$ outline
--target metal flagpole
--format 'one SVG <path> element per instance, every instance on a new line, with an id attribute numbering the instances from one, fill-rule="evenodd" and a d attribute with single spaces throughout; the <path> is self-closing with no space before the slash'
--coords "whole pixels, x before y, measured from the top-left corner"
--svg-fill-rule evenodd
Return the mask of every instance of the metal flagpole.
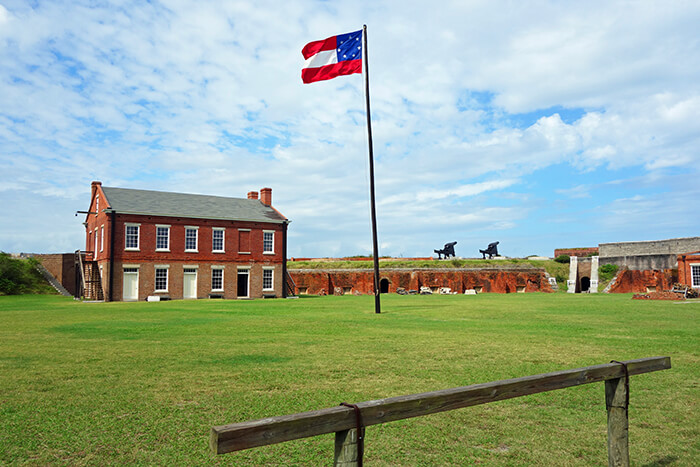
<path id="1" fill-rule="evenodd" d="M 363 24 L 363 69 L 365 80 L 366 111 L 369 151 L 369 165 L 370 187 L 371 219 L 372 224 L 373 244 L 374 276 L 375 313 L 381 313 L 380 300 L 379 273 L 379 261 L 376 216 L 374 176 L 373 146 L 371 125 L 369 87 L 369 75 L 367 43 L 367 26 Z"/>

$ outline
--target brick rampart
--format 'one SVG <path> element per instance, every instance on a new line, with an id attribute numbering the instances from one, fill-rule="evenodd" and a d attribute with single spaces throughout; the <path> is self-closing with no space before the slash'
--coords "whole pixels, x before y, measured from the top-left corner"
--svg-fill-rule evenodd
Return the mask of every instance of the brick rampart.
<path id="1" fill-rule="evenodd" d="M 622 270 L 616 277 L 615 282 L 608 291 L 610 293 L 647 293 L 653 291 L 663 291 L 670 290 L 677 279 L 673 269 L 667 269 L 665 270 Z"/>
<path id="2" fill-rule="evenodd" d="M 463 293 L 468 289 L 474 289 L 480 292 L 505 293 L 526 292 L 553 292 L 546 277 L 544 269 L 533 268 L 513 269 L 380 269 L 380 287 L 389 293 L 395 293 L 399 287 L 408 290 L 420 290 L 420 287 L 429 287 L 435 292 L 442 287 L 449 287 L 453 292 Z M 297 287 L 296 293 L 319 294 L 374 294 L 373 270 L 345 270 L 293 269 L 289 272 Z"/>

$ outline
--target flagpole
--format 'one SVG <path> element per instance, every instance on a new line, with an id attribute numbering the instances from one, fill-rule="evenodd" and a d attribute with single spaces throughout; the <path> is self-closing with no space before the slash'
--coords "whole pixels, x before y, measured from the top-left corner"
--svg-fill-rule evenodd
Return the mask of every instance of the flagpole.
<path id="1" fill-rule="evenodd" d="M 374 174 L 373 147 L 370 110 L 368 57 L 367 44 L 367 26 L 363 24 L 363 68 L 365 80 L 366 111 L 369 153 L 370 198 L 373 243 L 374 281 L 375 307 L 375 313 L 381 313 L 380 300 L 379 273 L 379 258 L 377 232 L 376 211 L 375 197 Z"/>

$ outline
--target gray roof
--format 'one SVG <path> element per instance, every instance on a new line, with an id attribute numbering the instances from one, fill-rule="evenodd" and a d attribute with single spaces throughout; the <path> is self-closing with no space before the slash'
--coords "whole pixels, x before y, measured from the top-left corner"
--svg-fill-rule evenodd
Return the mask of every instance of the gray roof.
<path id="1" fill-rule="evenodd" d="M 197 218 L 279 223 L 289 222 L 283 215 L 271 207 L 264 205 L 259 199 L 249 199 L 202 195 L 107 187 L 101 187 L 111 209 L 118 213 L 151 215 L 175 217 Z"/>

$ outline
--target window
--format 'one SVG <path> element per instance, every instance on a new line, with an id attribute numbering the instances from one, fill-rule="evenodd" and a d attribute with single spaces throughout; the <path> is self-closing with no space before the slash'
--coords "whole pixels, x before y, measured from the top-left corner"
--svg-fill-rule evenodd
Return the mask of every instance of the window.
<path id="1" fill-rule="evenodd" d="M 224 270 L 221 268 L 212 268 L 212 291 L 223 291 L 223 276 Z"/>
<path id="2" fill-rule="evenodd" d="M 272 269 L 263 269 L 263 276 L 262 280 L 263 286 L 263 290 L 274 290 L 273 279 L 274 270 Z"/>
<path id="3" fill-rule="evenodd" d="M 224 238 L 225 228 L 212 228 L 212 252 L 224 252 Z"/>
<path id="4" fill-rule="evenodd" d="M 156 225 L 156 251 L 169 251 L 169 237 L 170 225 Z"/>
<path id="5" fill-rule="evenodd" d="M 140 224 L 125 224 L 125 249 L 130 250 L 139 250 L 139 236 Z"/>
<path id="6" fill-rule="evenodd" d="M 185 251 L 192 252 L 197 252 L 198 250 L 197 242 L 198 236 L 198 227 L 185 227 Z"/>
<path id="7" fill-rule="evenodd" d="M 100 229 L 100 252 L 102 252 L 104 248 L 104 225 L 102 225 Z"/>
<path id="8" fill-rule="evenodd" d="M 263 253 L 268 254 L 274 254 L 274 231 L 263 231 Z"/>
<path id="9" fill-rule="evenodd" d="M 250 253 L 250 229 L 239 229 L 239 253 L 246 253 L 246 254 Z"/>
<path id="10" fill-rule="evenodd" d="M 95 228 L 94 233 L 94 251 L 93 260 L 96 256 L 98 251 L 98 230 L 99 229 Z"/>
<path id="11" fill-rule="evenodd" d="M 161 267 L 155 266 L 155 292 L 168 292 L 168 267 Z"/>
<path id="12" fill-rule="evenodd" d="M 99 212 L 99 195 L 96 195 L 95 200 L 95 216 L 97 216 Z"/>
<path id="13" fill-rule="evenodd" d="M 691 285 L 693 288 L 698 287 L 700 287 L 700 264 L 696 265 L 692 265 L 690 266 L 691 270 Z"/>

